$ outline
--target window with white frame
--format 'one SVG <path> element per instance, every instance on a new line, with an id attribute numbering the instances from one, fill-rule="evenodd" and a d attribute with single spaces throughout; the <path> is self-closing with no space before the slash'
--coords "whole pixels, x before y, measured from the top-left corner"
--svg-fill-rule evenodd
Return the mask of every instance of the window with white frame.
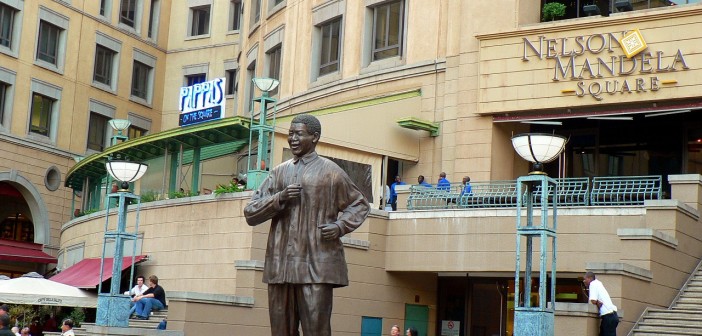
<path id="1" fill-rule="evenodd" d="M 321 33 L 321 37 L 319 71 L 319 76 L 321 76 L 339 71 L 341 48 L 341 17 L 322 24 L 319 28 Z"/>
<path id="2" fill-rule="evenodd" d="M 21 26 L 24 1 L 22 0 L 9 1 L 5 0 L 0 0 L 0 52 L 16 57 L 18 56 L 18 48 Z"/>
<path id="3" fill-rule="evenodd" d="M 66 48 L 67 30 L 69 26 L 69 18 L 62 15 L 49 9 L 40 6 L 39 19 L 35 60 L 35 64 L 57 72 L 62 73 L 63 69 Z"/>
<path id="4" fill-rule="evenodd" d="M 7 97 L 7 92 L 9 91 L 8 87 L 10 86 L 6 83 L 2 82 L 0 82 L 0 126 L 4 125 L 3 121 L 4 121 Z"/>
<path id="5" fill-rule="evenodd" d="M 120 23 L 121 23 L 133 28 L 136 28 L 137 1 L 138 0 L 121 0 L 120 9 L 120 15 L 119 19 Z"/>
<path id="6" fill-rule="evenodd" d="M 86 149 L 101 152 L 110 144 L 111 132 L 110 134 L 111 129 L 108 125 L 108 122 L 115 117 L 115 107 L 92 99 L 90 99 L 89 106 L 89 120 Z"/>
<path id="7" fill-rule="evenodd" d="M 99 15 L 106 19 L 110 20 L 111 16 L 111 14 L 112 0 L 100 0 Z"/>
<path id="8" fill-rule="evenodd" d="M 145 0 L 120 0 L 119 24 L 124 28 L 131 30 L 136 33 L 139 33 L 141 30 L 141 21 L 143 2 Z"/>
<path id="9" fill-rule="evenodd" d="M 401 55 L 402 51 L 403 32 L 404 0 L 382 3 L 372 8 L 373 12 L 373 36 L 372 59 L 373 61 Z"/>
<path id="10" fill-rule="evenodd" d="M 266 54 L 268 62 L 268 68 L 267 77 L 275 79 L 280 80 L 281 74 L 281 67 L 282 47 L 280 44 L 275 47 L 267 51 Z M 279 86 L 269 92 L 270 97 L 271 96 L 277 95 Z"/>
<path id="11" fill-rule="evenodd" d="M 56 100 L 38 93 L 32 93 L 32 102 L 30 122 L 30 132 L 49 137 L 51 134 L 51 124 L 53 111 Z"/>
<path id="12" fill-rule="evenodd" d="M 10 118 L 10 114 L 12 111 L 12 104 L 16 74 L 16 73 L 10 70 L 0 67 L 0 129 L 7 129 L 9 125 Z"/>
<path id="13" fill-rule="evenodd" d="M 236 93 L 238 86 L 238 69 L 228 69 L 230 70 L 226 70 L 226 95 L 233 95 Z"/>
<path id="14" fill-rule="evenodd" d="M 242 0 L 232 0 L 230 3 L 229 21 L 228 30 L 233 31 L 240 30 L 241 19 L 242 11 Z"/>
<path id="15" fill-rule="evenodd" d="M 127 132 L 129 139 L 137 138 L 148 134 L 148 133 L 151 128 L 151 120 L 143 116 L 139 115 L 135 113 L 129 112 L 128 119 L 131 123 L 131 124 Z"/>
<path id="16" fill-rule="evenodd" d="M 0 2 L 0 45 L 10 48 L 12 40 L 12 31 L 14 27 L 14 21 L 15 15 L 17 11 L 13 8 Z"/>
<path id="17" fill-rule="evenodd" d="M 251 0 L 251 4 L 252 8 L 251 7 L 250 26 L 252 27 L 257 24 L 259 23 L 261 15 L 261 0 Z"/>
<path id="18" fill-rule="evenodd" d="M 190 25 L 189 36 L 193 36 L 206 35 L 209 33 L 210 17 L 210 13 L 211 5 L 202 6 L 190 8 Z"/>
<path id="19" fill-rule="evenodd" d="M 147 34 L 147 38 L 155 39 L 158 33 L 158 29 L 160 14 L 159 16 L 160 10 L 160 0 L 151 0 L 151 3 L 149 15 L 149 22 Z"/>
<path id="20" fill-rule="evenodd" d="M 96 151 L 101 152 L 105 149 L 106 145 L 107 130 L 109 118 L 97 113 L 91 112 L 90 114 L 88 131 L 87 148 Z"/>
<path id="21" fill-rule="evenodd" d="M 156 65 L 156 58 L 141 51 L 135 49 L 133 55 L 134 59 L 133 63 L 131 89 L 131 97 L 136 99 L 137 102 L 151 104 L 151 100 L 153 91 L 154 69 Z"/>
<path id="22" fill-rule="evenodd" d="M 191 86 L 196 84 L 205 82 L 206 80 L 206 74 L 204 73 L 198 73 L 196 74 L 186 75 L 185 78 L 185 85 L 187 86 Z"/>
<path id="23" fill-rule="evenodd" d="M 28 129 L 29 136 L 39 140 L 44 140 L 47 138 L 52 141 L 55 141 L 57 137 L 61 95 L 61 88 L 37 79 L 32 79 L 30 86 L 31 91 L 30 102 L 30 115 Z"/>
<path id="24" fill-rule="evenodd" d="M 115 92 L 117 87 L 117 81 L 119 70 L 119 58 L 118 56 L 121 51 L 121 42 L 112 38 L 101 32 L 97 32 L 96 37 L 96 45 L 94 69 L 93 84 L 98 87 L 110 91 Z"/>
<path id="25" fill-rule="evenodd" d="M 248 108 L 245 110 L 251 111 L 253 108 L 252 100 L 254 97 L 254 93 L 255 87 L 252 80 L 256 75 L 256 61 L 251 62 L 247 68 L 247 83 L 246 88 L 247 92 L 245 104 Z"/>
<path id="26" fill-rule="evenodd" d="M 148 96 L 148 85 L 150 74 L 153 69 L 147 65 L 142 63 L 138 61 L 134 61 L 133 68 L 132 81 L 131 92 L 132 96 L 138 97 L 146 100 Z"/>

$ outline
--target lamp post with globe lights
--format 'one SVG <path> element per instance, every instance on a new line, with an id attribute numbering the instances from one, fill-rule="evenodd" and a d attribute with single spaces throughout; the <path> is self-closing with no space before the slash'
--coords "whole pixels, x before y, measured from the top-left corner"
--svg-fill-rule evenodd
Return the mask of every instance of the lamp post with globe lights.
<path id="1" fill-rule="evenodd" d="M 536 133 L 513 135 L 512 143 L 515 150 L 522 158 L 533 163 L 533 169 L 528 175 L 517 178 L 516 260 L 514 305 L 515 309 L 514 324 L 514 334 L 522 336 L 543 336 L 554 335 L 555 307 L 557 232 L 557 213 L 558 185 L 556 180 L 547 176 L 543 171 L 543 164 L 555 160 L 564 149 L 567 139 L 561 135 Z M 539 263 L 538 302 L 531 303 L 532 274 L 534 245 L 533 238 L 539 238 Z M 540 223 L 534 223 L 534 201 L 540 203 Z M 526 242 L 524 270 L 522 279 L 522 240 Z M 549 262 L 550 264 L 550 287 L 547 282 Z M 523 296 L 520 292 L 520 283 L 523 283 Z M 526 215 L 523 222 L 522 213 L 524 208 Z M 549 260 L 549 241 L 551 255 Z M 552 208 L 549 216 L 549 207 Z"/>
<path id="2" fill-rule="evenodd" d="M 135 226 L 135 231 L 127 232 L 126 227 L 127 206 L 133 202 L 140 203 L 140 196 L 133 194 L 129 189 L 129 184 L 135 182 L 143 176 L 148 168 L 146 164 L 120 160 L 111 160 L 106 163 L 106 169 L 110 176 L 119 183 L 118 190 L 107 195 L 106 219 L 100 273 L 100 279 L 96 325 L 111 327 L 128 327 L 129 323 L 130 297 L 121 293 L 120 288 L 124 250 L 124 243 L 128 241 L 134 241 L 132 252 L 136 252 L 136 242 L 138 235 L 139 210 L 137 207 Z M 103 269 L 105 261 L 108 241 L 114 241 L 114 247 L 110 292 L 102 294 Z M 118 218 L 116 227 L 111 228 L 109 224 L 109 218 L 111 199 L 116 200 Z M 133 276 L 134 259 L 132 260 L 130 280 Z"/>
<path id="3" fill-rule="evenodd" d="M 275 116 L 275 111 L 277 100 L 269 96 L 269 92 L 277 88 L 279 84 L 278 80 L 271 78 L 252 78 L 254 84 L 261 92 L 261 96 L 252 99 L 250 136 L 247 169 L 247 189 L 257 189 L 263 181 L 268 175 L 268 171 L 266 168 L 271 166 L 269 149 L 273 148 Z M 257 158 L 252 165 L 252 150 L 251 145 L 254 133 L 258 134 L 257 151 Z M 254 125 L 254 112 L 257 101 L 259 108 L 259 116 L 258 123 Z M 273 119 L 271 125 L 267 125 L 268 111 L 272 110 Z M 271 110 L 269 103 L 273 105 Z"/>

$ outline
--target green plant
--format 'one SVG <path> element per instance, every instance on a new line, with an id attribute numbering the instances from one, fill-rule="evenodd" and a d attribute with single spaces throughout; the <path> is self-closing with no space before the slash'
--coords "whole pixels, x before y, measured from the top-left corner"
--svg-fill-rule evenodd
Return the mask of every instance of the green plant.
<path id="1" fill-rule="evenodd" d="M 543 5 L 542 11 L 542 17 L 543 21 L 552 21 L 556 19 L 565 15 L 566 7 L 564 4 L 557 2 L 550 2 Z"/>
<path id="2" fill-rule="evenodd" d="M 83 308 L 74 308 L 67 318 L 69 318 L 74 321 L 75 327 L 80 327 L 80 325 L 84 322 L 86 318 L 85 313 L 85 309 Z"/>
<path id="3" fill-rule="evenodd" d="M 197 192 L 195 192 L 179 191 L 169 192 L 169 199 L 173 199 L 180 198 L 195 196 L 199 195 L 199 193 Z"/>
<path id="4" fill-rule="evenodd" d="M 30 305 L 10 305 L 9 313 L 12 318 L 12 325 L 29 326 L 33 321 L 37 319 L 41 316 L 41 312 Z"/>
<path id="5" fill-rule="evenodd" d="M 217 185 L 216 189 L 214 191 L 215 195 L 220 195 L 225 193 L 229 193 L 238 192 L 244 191 L 244 188 L 235 183 L 231 182 L 227 185 Z"/>
<path id="6" fill-rule="evenodd" d="M 148 191 L 143 192 L 140 197 L 140 199 L 141 203 L 145 203 L 154 201 L 158 200 L 160 195 L 156 192 L 152 190 L 148 190 Z"/>

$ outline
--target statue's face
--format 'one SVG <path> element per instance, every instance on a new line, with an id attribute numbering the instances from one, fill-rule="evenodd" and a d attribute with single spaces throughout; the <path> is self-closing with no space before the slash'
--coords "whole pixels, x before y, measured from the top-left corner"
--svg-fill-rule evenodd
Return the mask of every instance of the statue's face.
<path id="1" fill-rule="evenodd" d="M 313 151 L 314 150 L 319 139 L 319 133 L 310 134 L 307 129 L 307 125 L 300 123 L 294 123 L 290 126 L 288 138 L 288 143 L 290 147 L 292 152 L 296 157 L 300 157 L 304 155 Z"/>

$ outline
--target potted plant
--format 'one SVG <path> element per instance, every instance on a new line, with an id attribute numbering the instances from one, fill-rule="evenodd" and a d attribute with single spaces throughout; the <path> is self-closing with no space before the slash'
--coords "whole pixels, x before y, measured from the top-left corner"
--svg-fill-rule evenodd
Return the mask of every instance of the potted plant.
<path id="1" fill-rule="evenodd" d="M 542 21 L 553 21 L 565 15 L 566 7 L 564 4 L 557 2 L 548 2 L 550 3 L 545 3 L 542 9 Z"/>

